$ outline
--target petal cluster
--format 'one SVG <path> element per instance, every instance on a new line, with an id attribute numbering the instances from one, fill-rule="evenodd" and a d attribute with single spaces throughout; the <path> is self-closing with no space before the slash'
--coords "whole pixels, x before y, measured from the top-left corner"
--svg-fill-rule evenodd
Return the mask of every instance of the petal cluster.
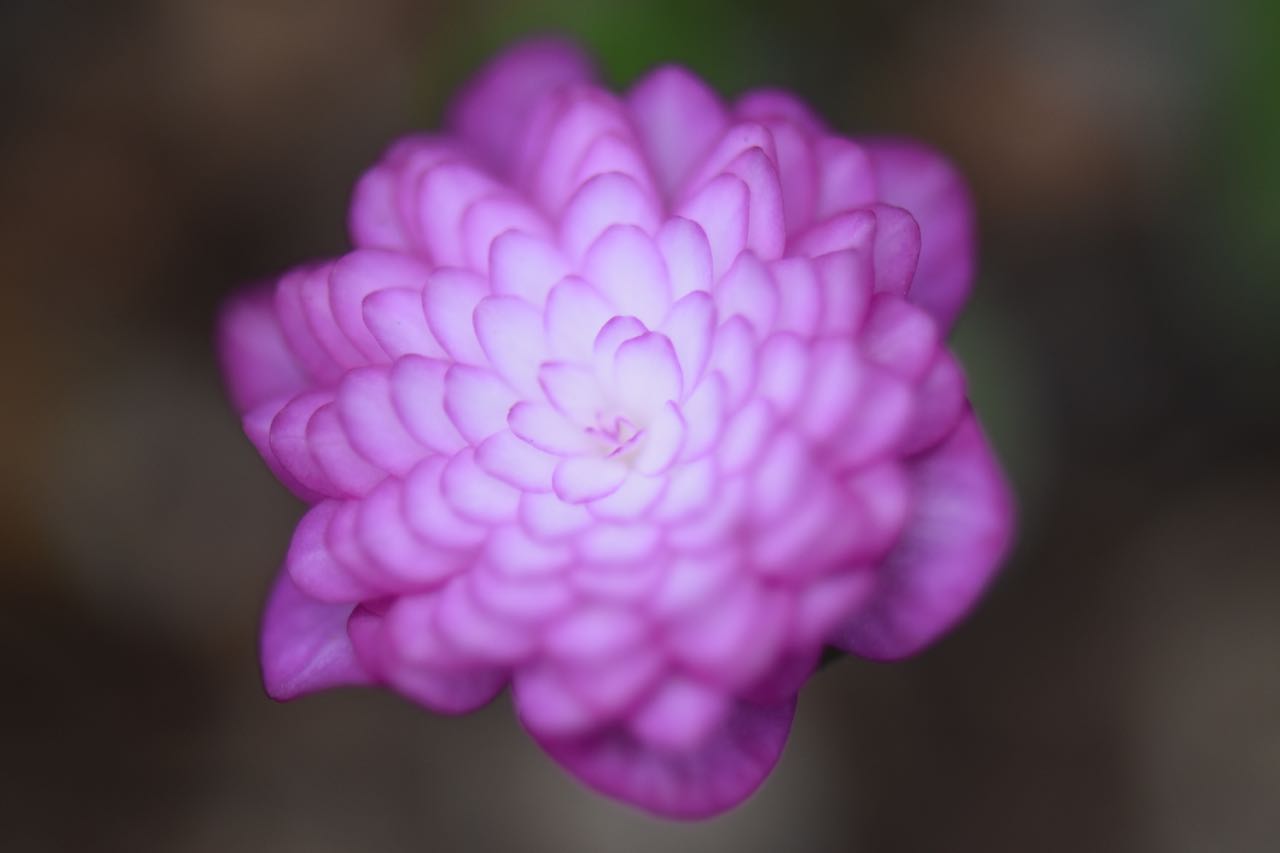
<path id="1" fill-rule="evenodd" d="M 827 645 L 879 659 L 911 654 L 947 629 L 971 606 L 1005 551 L 1012 520 L 1007 489 L 967 403 L 963 375 L 942 341 L 973 279 L 972 213 L 964 185 L 945 160 L 914 143 L 840 138 L 791 95 L 752 91 L 730 106 L 685 70 L 660 68 L 619 97 L 594 84 L 591 64 L 570 45 L 533 41 L 503 54 L 459 95 L 443 133 L 402 138 L 356 184 L 349 220 L 354 250 L 337 259 L 298 268 L 229 302 L 221 326 L 222 363 L 247 433 L 277 477 L 307 503 L 264 617 L 262 656 L 267 690 L 279 699 L 342 684 L 383 684 L 443 714 L 472 711 L 510 685 L 521 724 L 564 766 L 595 789 L 667 816 L 702 817 L 734 806 L 756 788 L 781 754 L 799 689 Z"/>

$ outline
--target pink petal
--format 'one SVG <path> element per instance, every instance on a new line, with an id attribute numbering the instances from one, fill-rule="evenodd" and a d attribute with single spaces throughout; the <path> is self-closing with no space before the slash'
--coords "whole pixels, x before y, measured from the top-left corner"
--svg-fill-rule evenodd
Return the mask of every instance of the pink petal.
<path id="1" fill-rule="evenodd" d="M 615 314 L 613 307 L 593 286 L 579 278 L 569 277 L 554 286 L 547 298 L 544 319 L 545 331 L 550 351 L 559 358 L 580 363 L 589 363 L 592 358 L 594 342 L 598 333 Z"/>
<path id="2" fill-rule="evenodd" d="M 590 248 L 583 263 L 583 276 L 616 307 L 616 314 L 635 316 L 650 327 L 656 327 L 670 306 L 671 293 L 664 262 L 653 241 L 645 232 L 635 226 L 612 226 Z"/>
<path id="3" fill-rule="evenodd" d="M 671 343 L 664 335 L 651 332 L 626 341 L 620 345 L 614 357 L 613 392 L 623 409 L 638 423 L 643 423 L 658 413 L 667 402 L 680 400 L 682 393 L 682 375 L 681 366 Z"/>
<path id="4" fill-rule="evenodd" d="M 768 270 L 755 254 L 749 251 L 741 254 L 715 287 L 715 300 L 719 316 L 726 319 L 735 315 L 741 315 L 753 326 L 757 334 L 762 337 L 770 331 L 777 315 L 778 295 L 774 282 Z"/>
<path id="5" fill-rule="evenodd" d="M 672 289 L 672 298 L 678 300 L 695 291 L 709 291 L 713 283 L 713 262 L 710 244 L 701 226 L 693 221 L 678 216 L 669 218 L 662 226 L 656 239 L 665 261 Z"/>
<path id="6" fill-rule="evenodd" d="M 318 463 L 307 436 L 307 426 L 317 410 L 332 401 L 332 392 L 312 391 L 300 394 L 278 409 L 270 421 L 267 436 L 267 447 L 263 447 L 259 440 L 258 449 L 272 460 L 298 484 L 304 489 L 315 494 L 340 496 L 341 492 Z"/>
<path id="7" fill-rule="evenodd" d="M 444 408 L 450 419 L 466 439 L 474 445 L 506 427 L 510 408 L 519 401 L 512 389 L 491 371 L 462 364 L 454 364 L 449 368 L 445 378 Z"/>
<path id="8" fill-rule="evenodd" d="M 501 236 L 512 231 L 545 240 L 550 238 L 550 228 L 542 216 L 526 203 L 513 195 L 503 193 L 478 200 L 467 208 L 462 218 L 461 233 L 465 248 L 464 260 L 468 267 L 482 273 L 490 273 L 491 250 Z"/>
<path id="9" fill-rule="evenodd" d="M 484 543 L 489 534 L 488 528 L 482 524 L 468 520 L 457 513 L 443 491 L 443 476 L 448 460 L 440 456 L 434 456 L 421 463 L 405 480 L 404 509 L 406 519 L 419 537 L 439 547 L 463 550 L 476 548 Z"/>
<path id="10" fill-rule="evenodd" d="M 458 669 L 434 669 L 400 659 L 388 637 L 384 617 L 376 615 L 366 608 L 360 606 L 352 615 L 347 627 L 361 664 L 403 695 L 437 713 L 460 714 L 475 710 L 491 701 L 506 684 L 506 672 L 498 668 L 469 667 Z"/>
<path id="11" fill-rule="evenodd" d="M 547 492 L 551 491 L 552 476 L 559 458 L 536 448 L 513 434 L 510 430 L 503 430 L 492 435 L 476 448 L 476 462 L 490 474 L 524 491 Z"/>
<path id="12" fill-rule="evenodd" d="M 400 482 L 390 479 L 385 481 L 360 503 L 356 521 L 356 533 L 363 550 L 397 587 L 421 588 L 434 586 L 464 566 L 466 559 L 454 551 L 447 551 L 434 547 L 415 535 L 406 518 L 404 489 Z"/>
<path id="13" fill-rule="evenodd" d="M 646 426 L 643 447 L 634 460 L 634 469 L 642 474 L 656 475 L 664 472 L 676 461 L 683 446 L 686 431 L 684 419 L 678 407 L 669 401 Z"/>
<path id="14" fill-rule="evenodd" d="M 352 445 L 360 455 L 385 471 L 402 476 L 416 464 L 427 451 L 407 430 L 395 407 L 389 372 L 383 367 L 369 367 L 350 371 L 344 378 L 336 398 L 339 417 Z"/>
<path id="15" fill-rule="evenodd" d="M 306 442 L 318 466 L 341 495 L 358 496 L 366 494 L 385 478 L 386 472 L 368 462 L 354 450 L 342 425 L 335 404 L 329 403 L 318 408 L 308 421 L 306 428 Z"/>
<path id="16" fill-rule="evenodd" d="M 724 380 L 728 406 L 731 410 L 739 407 L 753 387 L 756 379 L 756 342 L 751 326 L 745 318 L 737 316 L 726 321 L 717 329 L 709 369 L 718 372 Z"/>
<path id="17" fill-rule="evenodd" d="M 558 464 L 553 479 L 555 494 L 565 501 L 577 504 L 599 499 L 616 491 L 627 477 L 627 467 L 620 462 L 610 459 L 585 456 L 566 459 Z"/>
<path id="18" fill-rule="evenodd" d="M 327 688 L 370 683 L 371 678 L 357 660 L 346 629 L 353 605 L 321 603 L 305 595 L 297 588 L 287 572 L 281 572 L 272 590 L 263 619 L 260 649 L 263 680 L 266 691 L 274 699 L 282 701 Z"/>
<path id="19" fill-rule="evenodd" d="M 798 336 L 785 332 L 770 336 L 760 348 L 760 369 L 757 391 L 761 398 L 769 401 L 779 416 L 786 418 L 803 397 L 808 379 L 809 361 L 809 350 Z"/>
<path id="20" fill-rule="evenodd" d="M 861 326 L 872 293 L 873 281 L 873 269 L 871 253 L 864 250 L 843 250 L 820 256 L 813 263 L 821 286 L 823 309 L 819 329 L 828 334 L 849 335 Z"/>
<path id="21" fill-rule="evenodd" d="M 812 261 L 804 257 L 788 257 L 769 265 L 776 284 L 779 299 L 778 312 L 775 322 L 778 330 L 792 332 L 804 337 L 812 335 L 818 328 L 822 314 L 822 286 L 817 277 L 817 271 Z"/>
<path id="22" fill-rule="evenodd" d="M 449 366 L 446 362 L 411 355 L 398 360 L 391 371 L 392 396 L 397 411 L 409 432 L 422 444 L 442 454 L 452 454 L 467 444 L 445 411 L 445 379 Z"/>
<path id="23" fill-rule="evenodd" d="M 446 464 L 441 479 L 441 491 L 449 505 L 466 519 L 482 524 L 492 524 L 515 520 L 521 493 L 515 488 L 488 474 L 475 462 L 472 449 L 468 448 L 458 453 Z"/>
<path id="24" fill-rule="evenodd" d="M 807 133 L 820 133 L 823 129 L 823 123 L 803 101 L 782 90 L 765 88 L 747 92 L 740 96 L 734 106 L 734 114 L 738 117 L 758 122 L 774 122 L 783 123 L 797 127 Z"/>
<path id="25" fill-rule="evenodd" d="M 840 212 L 868 205 L 877 200 L 877 184 L 870 158 L 864 147 L 842 138 L 830 136 L 820 139 L 815 148 L 818 164 L 818 192 L 815 210 L 815 219 L 826 219 Z"/>
<path id="26" fill-rule="evenodd" d="M 534 447 L 552 454 L 561 456 L 581 454 L 591 449 L 592 445 L 582 427 L 571 422 L 561 413 L 547 404 L 539 403 L 520 402 L 513 406 L 508 415 L 508 424 L 513 434 Z"/>
<path id="27" fill-rule="evenodd" d="M 780 179 L 775 161 L 759 148 L 752 148 L 742 153 L 728 168 L 725 172 L 738 176 L 749 189 L 749 206 L 747 236 L 747 247 L 764 260 L 773 260 L 781 257 L 786 246 L 787 232 Z"/>
<path id="28" fill-rule="evenodd" d="M 498 194 L 501 188 L 494 180 L 476 167 L 464 162 L 452 161 L 439 164 L 424 174 L 420 180 L 417 192 L 417 213 L 423 241 L 435 267 L 464 267 L 467 263 L 467 247 L 462 227 L 464 215 L 468 209 L 485 198 Z"/>
<path id="29" fill-rule="evenodd" d="M 375 292 L 366 297 L 362 306 L 363 321 L 370 333 L 385 353 L 394 361 L 405 355 L 415 354 L 435 358 L 448 358 L 447 354 L 430 331 L 423 308 L 421 291 L 401 288 L 393 288 Z"/>
<path id="30" fill-rule="evenodd" d="M 668 678 L 631 720 L 631 730 L 639 740 L 658 749 L 673 751 L 695 750 L 700 744 L 713 735 L 714 729 L 722 723 L 732 704 L 722 691 L 697 680 L 678 675 Z"/>
<path id="31" fill-rule="evenodd" d="M 566 84 L 590 81 L 595 77 L 593 65 L 583 52 L 570 42 L 557 39 L 539 39 L 525 42 L 507 50 L 474 77 L 453 103 L 448 114 L 448 126 L 478 152 L 491 167 L 501 171 L 504 165 L 512 161 L 513 154 L 520 142 L 531 111 L 545 95 Z"/>
<path id="32" fill-rule="evenodd" d="M 973 203 L 962 177 L 950 162 L 933 150 L 913 142 L 894 140 L 867 140 L 862 143 L 869 154 L 879 188 L 879 200 L 908 210 L 920 226 L 921 250 L 910 298 L 931 314 L 945 332 L 949 328 L 971 289 L 975 268 L 976 240 Z"/>
<path id="33" fill-rule="evenodd" d="M 568 273 L 568 264 L 552 242 L 520 231 L 510 231 L 497 237 L 491 246 L 489 262 L 490 276 L 494 293 L 519 297 L 536 306 L 542 305 L 552 287 Z"/>
<path id="34" fill-rule="evenodd" d="M 723 425 L 728 394 L 726 382 L 720 373 L 705 376 L 696 389 L 682 404 L 681 413 L 686 423 L 686 433 L 681 459 L 687 462 L 698 458 L 709 451 L 719 438 Z"/>
<path id="35" fill-rule="evenodd" d="M 940 345 L 937 328 L 931 316 L 902 298 L 889 294 L 878 294 L 873 298 L 863 331 L 864 351 L 870 360 L 911 381 L 917 381 L 933 364 Z"/>
<path id="36" fill-rule="evenodd" d="M 595 373 L 580 366 L 559 362 L 546 362 L 539 371 L 540 384 L 551 404 L 580 428 L 588 426 L 595 426 L 598 414 L 606 407 Z"/>
<path id="37" fill-rule="evenodd" d="M 472 364 L 485 364 L 486 356 L 476 337 L 472 316 L 476 306 L 489 292 L 488 282 L 475 273 L 453 269 L 440 269 L 432 275 L 423 293 L 423 304 L 428 323 L 434 336 L 453 359 Z"/>
<path id="38" fill-rule="evenodd" d="M 341 504 L 334 500 L 326 500 L 311 508 L 296 527 L 287 554 L 285 566 L 294 584 L 307 596 L 320 601 L 351 604 L 373 596 L 374 590 L 351 572 L 337 558 L 328 544 L 329 527 Z"/>
<path id="39" fill-rule="evenodd" d="M 918 651 L 961 619 L 990 580 L 1011 541 L 1013 512 L 1009 490 L 973 416 L 966 417 L 944 443 L 921 458 L 911 470 L 915 501 L 907 526 L 896 546 L 878 570 L 876 592 L 866 607 L 837 631 L 832 640 L 845 649 L 873 659 L 897 659 Z"/>
<path id="40" fill-rule="evenodd" d="M 627 97 L 627 103 L 648 158 L 664 194 L 669 195 L 680 185 L 720 137 L 727 126 L 725 110 L 715 93 L 698 78 L 682 68 L 667 66 L 651 72 L 634 85 Z"/>
<path id="41" fill-rule="evenodd" d="M 562 542 L 555 542 L 529 535 L 522 525 L 506 524 L 494 531 L 488 540 L 485 555 L 488 566 L 505 578 L 527 580 L 558 577 L 574 558 L 573 550 Z M 554 500 L 554 496 L 544 496 Z"/>
<path id="42" fill-rule="evenodd" d="M 614 521 L 626 521 L 640 517 L 659 499 L 666 485 L 665 478 L 649 476 L 633 471 L 626 475 L 621 485 L 609 494 L 588 504 L 589 511 L 597 518 Z"/>
<path id="43" fill-rule="evenodd" d="M 965 378 L 959 365 L 953 356 L 942 349 L 919 386 L 913 422 L 903 441 L 903 454 L 914 454 L 928 449 L 941 440 L 950 432 L 964 411 L 967 403 L 966 398 Z"/>
<path id="44" fill-rule="evenodd" d="M 657 201 L 633 179 L 620 173 L 608 173 L 593 178 L 583 185 L 566 206 L 561 222 L 561 237 L 564 248 L 573 258 L 582 258 L 590 246 L 608 229 L 616 225 L 635 225 L 648 234 L 656 232 L 661 217 Z"/>
<path id="45" fill-rule="evenodd" d="M 538 368 L 549 357 L 545 345 L 542 314 L 524 300 L 509 296 L 492 296 L 484 299 L 477 305 L 474 314 L 474 323 L 477 337 L 492 366 L 511 386 L 525 396 L 535 396 L 539 393 Z"/>
<path id="46" fill-rule="evenodd" d="M 671 341 L 681 368 L 683 389 L 695 388 L 704 372 L 711 350 L 717 314 L 715 302 L 709 294 L 703 291 L 694 291 L 683 297 L 672 306 L 659 330 Z"/>
<path id="47" fill-rule="evenodd" d="M 306 386 L 306 377 L 301 366 L 288 347 L 275 312 L 271 288 L 261 287 L 247 290 L 231 298 L 222 309 L 218 324 L 218 352 L 221 366 L 234 407 L 243 413 L 272 398 L 293 396 Z"/>
<path id="48" fill-rule="evenodd" d="M 553 540 L 560 539 L 585 529 L 593 523 L 593 518 L 584 506 L 566 503 L 554 494 L 541 494 L 527 493 L 522 496 L 519 511 L 521 524 L 530 534 L 544 540 Z"/>
<path id="49" fill-rule="evenodd" d="M 793 254 L 802 254 L 812 257 L 848 249 L 863 251 L 870 249 L 874 242 L 877 221 L 874 213 L 867 209 L 858 209 L 839 213 L 832 217 L 818 222 L 795 240 L 791 250 Z"/>
<path id="50" fill-rule="evenodd" d="M 918 263 L 921 245 L 919 226 L 908 211 L 888 205 L 877 205 L 873 208 L 877 221 L 874 248 L 875 274 L 875 288 L 877 292 L 889 292 L 905 296 L 912 283 Z"/>
<path id="51" fill-rule="evenodd" d="M 546 725 L 548 715 L 541 705 L 545 697 L 518 693 L 516 699 L 521 720 L 542 747 L 571 774 L 601 793 L 665 817 L 687 819 L 705 818 L 734 807 L 752 794 L 770 772 L 780 756 L 794 712 L 794 700 L 771 707 L 738 704 L 698 747 L 677 751 L 661 750 L 616 727 L 591 735 L 569 736 L 575 727 Z"/>
<path id="52" fill-rule="evenodd" d="M 713 179 L 681 206 L 678 215 L 701 226 L 711 248 L 713 281 L 718 279 L 747 245 L 749 192 L 746 184 L 739 177 L 725 174 Z"/>
<path id="53" fill-rule="evenodd" d="M 330 300 L 334 318 L 338 326 L 368 363 L 386 362 L 388 353 L 379 343 L 365 322 L 364 302 L 370 294 L 389 289 L 404 289 L 420 293 L 430 273 L 430 268 L 423 263 L 402 253 L 377 250 L 357 250 L 340 259 L 334 264 L 330 273 Z"/>
<path id="54" fill-rule="evenodd" d="M 304 289 L 308 282 L 321 282 L 327 280 L 327 268 L 323 266 L 310 266 L 292 270 L 281 277 L 277 283 L 274 302 L 275 313 L 284 339 L 299 365 L 312 378 L 330 382 L 340 375 L 341 369 L 313 330 L 308 315 L 307 302 L 304 298 Z"/>

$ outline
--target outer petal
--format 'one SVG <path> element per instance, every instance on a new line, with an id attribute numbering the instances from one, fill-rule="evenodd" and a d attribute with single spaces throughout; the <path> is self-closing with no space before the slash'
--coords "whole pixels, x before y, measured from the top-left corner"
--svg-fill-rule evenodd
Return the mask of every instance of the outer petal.
<path id="1" fill-rule="evenodd" d="M 700 745 L 684 750 L 667 750 L 651 746 L 636 736 L 617 727 L 583 737 L 558 739 L 543 736 L 531 723 L 531 715 L 522 706 L 517 692 L 517 705 L 523 722 L 543 748 L 568 771 L 597 791 L 665 817 L 687 819 L 704 818 L 738 805 L 757 789 L 780 757 L 794 714 L 794 699 L 766 708 L 740 702 Z"/>
<path id="2" fill-rule="evenodd" d="M 921 458 L 911 473 L 915 504 L 900 539 L 878 570 L 877 588 L 867 606 L 836 632 L 831 641 L 845 649 L 873 659 L 896 659 L 918 651 L 956 623 L 968 611 L 990 579 L 1010 543 L 1013 524 L 1012 497 L 975 419 L 969 414 L 942 445 Z"/>
<path id="3" fill-rule="evenodd" d="M 879 187 L 880 201 L 906 209 L 919 224 L 921 243 L 920 257 L 910 298 L 933 315 L 943 329 L 949 328 L 971 289 L 975 268 L 976 239 L 973 203 L 963 178 L 949 162 L 933 150 L 913 142 L 897 140 L 864 140 L 863 144 L 870 157 Z"/>
<path id="4" fill-rule="evenodd" d="M 718 97 L 696 76 L 679 67 L 668 66 L 653 71 L 636 84 L 628 95 L 628 105 L 649 161 L 664 194 L 670 195 L 702 159 L 723 133 L 728 123 L 726 112 Z"/>
<path id="5" fill-rule="evenodd" d="M 475 149 L 489 166 L 502 174 L 520 143 L 524 127 L 538 101 L 545 95 L 566 84 L 589 81 L 595 77 L 593 65 L 581 50 L 569 42 L 557 39 L 537 39 L 522 43 L 506 51 L 477 75 L 458 97 L 449 111 L 448 126 Z"/>
<path id="6" fill-rule="evenodd" d="M 223 309 L 218 325 L 218 350 L 222 369 L 234 407 L 243 414 L 272 398 L 292 396 L 306 387 L 307 381 L 304 371 L 288 347 L 275 312 L 273 290 L 270 286 L 251 289 L 234 296 Z"/>
<path id="7" fill-rule="evenodd" d="M 286 572 L 281 572 L 271 592 L 263 619 L 260 650 L 263 679 L 266 691 L 274 699 L 282 701 L 327 688 L 371 683 L 370 677 L 357 660 L 346 627 L 354 605 L 322 603 L 308 597 L 300 591 Z"/>

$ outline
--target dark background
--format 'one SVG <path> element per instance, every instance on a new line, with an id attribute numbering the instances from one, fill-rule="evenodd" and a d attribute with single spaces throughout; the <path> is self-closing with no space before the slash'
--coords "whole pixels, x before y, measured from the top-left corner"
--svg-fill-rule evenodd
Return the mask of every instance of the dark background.
<path id="1" fill-rule="evenodd" d="M 9 851 L 455 851 L 1272 851 L 1280 849 L 1280 197 L 1280 5 L 1273 2 L 751 2 L 424 2 L 420 0 L 5 0 L 0 11 L 0 391 L 0 848 Z M 734 813 L 701 825 L 661 824 L 579 789 L 520 733 L 505 700 L 462 720 L 433 717 L 385 693 L 345 691 L 276 706 L 260 694 L 254 649 L 258 607 L 301 509 L 266 473 L 222 398 L 209 343 L 214 306 L 235 286 L 305 259 L 342 251 L 346 192 L 393 134 L 435 124 L 447 95 L 490 52 L 520 33 L 572 31 L 596 51 L 615 86 L 660 60 L 682 60 L 728 94 L 768 82 L 798 89 L 841 130 L 913 133 L 951 153 L 973 182 L 982 224 L 981 280 L 956 337 L 982 415 L 1018 489 L 1022 529 L 1016 554 L 975 617 L 927 653 L 897 666 L 846 660 L 825 669 L 804 692 L 791 745 L 763 791 Z"/>

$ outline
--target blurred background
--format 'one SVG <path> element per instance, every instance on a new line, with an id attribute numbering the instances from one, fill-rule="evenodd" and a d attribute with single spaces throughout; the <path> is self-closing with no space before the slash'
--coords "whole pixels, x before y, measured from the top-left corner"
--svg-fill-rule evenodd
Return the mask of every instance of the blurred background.
<path id="1" fill-rule="evenodd" d="M 1280 849 L 1280 446 L 1280 6 L 1269 0 L 870 2 L 499 0 L 6 0 L 0 7 L 0 383 L 0 603 L 0 848 L 9 851 L 454 851 L 1271 851 Z M 1018 489 L 1022 523 L 1016 555 L 974 617 L 928 653 L 898 666 L 840 660 L 809 684 L 784 761 L 759 794 L 734 813 L 701 825 L 662 824 L 588 793 L 562 774 L 517 728 L 505 698 L 471 718 L 438 719 L 382 692 L 343 691 L 276 706 L 260 691 L 254 644 L 258 608 L 302 508 L 265 472 L 223 398 L 209 343 L 214 306 L 237 284 L 343 248 L 346 193 L 393 135 L 436 124 L 447 95 L 492 51 L 527 32 L 573 33 L 597 52 L 610 82 L 619 87 L 662 60 L 686 63 L 728 95 L 765 83 L 796 88 L 842 131 L 911 133 L 949 151 L 969 176 L 981 210 L 982 260 L 974 301 L 955 334 L 977 404 Z"/>

